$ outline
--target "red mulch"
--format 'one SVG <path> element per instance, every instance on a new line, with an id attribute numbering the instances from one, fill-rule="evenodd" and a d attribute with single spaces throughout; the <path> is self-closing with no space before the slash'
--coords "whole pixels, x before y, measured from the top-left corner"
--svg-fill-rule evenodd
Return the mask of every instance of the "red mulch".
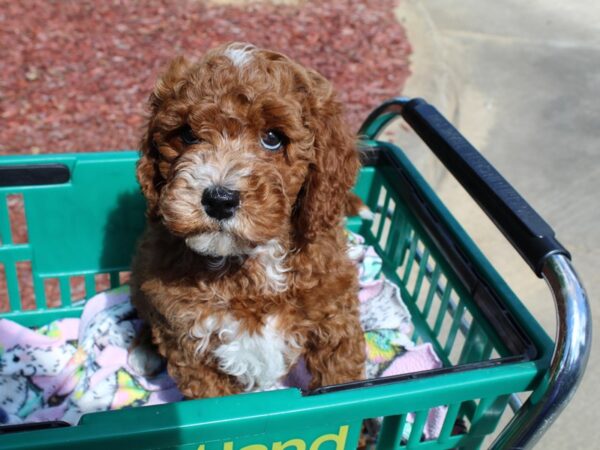
<path id="1" fill-rule="evenodd" d="M 243 6 L 217 6 L 201 0 L 95 1 L 73 0 L 32 0 L 25 2 L 0 0 L 0 154 L 87 151 L 135 148 L 143 124 L 146 100 L 158 73 L 176 54 L 200 55 L 207 49 L 228 41 L 249 41 L 259 46 L 281 51 L 320 72 L 333 81 L 346 105 L 349 123 L 356 129 L 370 110 L 382 100 L 399 94 L 409 73 L 408 58 L 411 50 L 404 31 L 392 14 L 397 0 L 306 0 L 297 7 L 260 3 Z M 5 297 L 0 266 L 0 300 Z"/>

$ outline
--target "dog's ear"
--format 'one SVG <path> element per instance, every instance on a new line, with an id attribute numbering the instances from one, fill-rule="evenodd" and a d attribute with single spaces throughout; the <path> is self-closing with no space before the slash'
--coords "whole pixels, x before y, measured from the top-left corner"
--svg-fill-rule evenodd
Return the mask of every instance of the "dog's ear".
<path id="1" fill-rule="evenodd" d="M 297 240 L 300 245 L 313 241 L 319 232 L 337 226 L 342 219 L 349 190 L 353 187 L 360 164 L 354 135 L 349 129 L 344 120 L 342 104 L 336 99 L 331 84 L 319 74 L 311 71 L 310 75 L 311 83 L 310 92 L 315 95 L 309 119 L 314 135 L 315 163 L 310 165 L 308 174 L 298 197 L 294 210 L 295 231 Z"/>
<path id="2" fill-rule="evenodd" d="M 160 190 L 165 181 L 160 171 L 160 151 L 154 139 L 156 129 L 157 116 L 162 105 L 175 97 L 177 93 L 182 87 L 186 73 L 191 64 L 181 55 L 174 59 L 163 74 L 159 78 L 149 98 L 149 107 L 150 113 L 146 129 L 140 143 L 140 158 L 137 163 L 136 174 L 143 193 L 147 201 L 147 214 L 150 219 L 157 218 L 158 201 Z"/>

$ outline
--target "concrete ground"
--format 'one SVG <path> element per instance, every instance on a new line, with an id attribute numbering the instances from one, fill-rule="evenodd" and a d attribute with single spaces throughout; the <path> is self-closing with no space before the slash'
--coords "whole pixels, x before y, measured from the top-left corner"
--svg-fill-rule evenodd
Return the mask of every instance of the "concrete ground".
<path id="1" fill-rule="evenodd" d="M 600 4 L 594 0 L 559 1 L 555 0 L 502 0 L 497 2 L 476 0 L 402 0 L 396 11 L 397 18 L 406 26 L 414 51 L 413 74 L 403 94 L 426 98 L 440 109 L 553 227 L 559 240 L 572 252 L 572 259 L 588 291 L 595 325 L 600 331 L 600 309 L 597 304 L 600 293 L 600 203 L 597 196 L 600 191 L 600 101 Z M 405 130 L 397 126 L 388 131 L 409 153 L 440 195 L 527 306 L 553 337 L 555 323 L 553 302 L 545 283 L 535 277 L 462 189 Z M 593 350 L 586 375 L 575 397 L 536 447 L 551 449 L 597 449 L 600 437 L 596 408 L 600 403 L 600 391 L 594 384 L 600 373 L 600 357 Z M 597 331 L 594 338 L 595 349 L 600 344 Z"/>

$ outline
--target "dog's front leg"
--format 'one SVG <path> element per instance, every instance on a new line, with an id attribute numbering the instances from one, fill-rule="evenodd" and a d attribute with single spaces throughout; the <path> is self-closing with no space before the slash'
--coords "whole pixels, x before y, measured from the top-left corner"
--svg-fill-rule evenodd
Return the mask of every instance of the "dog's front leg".
<path id="1" fill-rule="evenodd" d="M 234 377 L 227 375 L 210 365 L 200 361 L 183 361 L 179 359 L 169 358 L 167 368 L 170 375 L 176 382 L 179 389 L 187 399 L 217 397 L 236 394 L 242 392 L 242 388 L 236 381 Z"/>
<path id="2" fill-rule="evenodd" d="M 216 363 L 210 356 L 198 352 L 198 345 L 197 341 L 188 337 L 178 338 L 181 333 L 164 333 L 164 329 L 155 326 L 152 331 L 154 343 L 157 345 L 159 353 L 167 359 L 167 371 L 176 383 L 178 388 L 186 398 L 204 398 L 224 396 L 239 393 L 243 391 L 242 387 L 235 378 L 218 370 Z"/>
<path id="3" fill-rule="evenodd" d="M 365 379 L 365 363 L 366 357 L 364 335 L 357 316 L 353 314 L 339 314 L 335 315 L 329 315 L 313 330 L 309 334 L 309 339 L 304 356 L 309 370 L 312 376 L 310 386 L 311 390 L 318 387 Z"/>

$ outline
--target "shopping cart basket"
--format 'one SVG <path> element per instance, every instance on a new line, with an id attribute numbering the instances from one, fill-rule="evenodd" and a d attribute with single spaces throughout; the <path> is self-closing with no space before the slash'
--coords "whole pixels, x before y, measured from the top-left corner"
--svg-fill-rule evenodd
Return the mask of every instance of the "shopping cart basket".
<path id="1" fill-rule="evenodd" d="M 74 426 L 54 422 L 0 427 L 0 449 L 76 449 L 311 450 L 355 448 L 365 419 L 382 418 L 376 446 L 381 449 L 423 449 L 478 448 L 495 434 L 494 448 L 525 448 L 534 444 L 567 403 L 586 367 L 591 336 L 590 314 L 585 293 L 571 265 L 567 251 L 555 240 L 553 231 L 477 151 L 431 106 L 422 100 L 393 99 L 374 110 L 360 130 L 364 161 L 355 190 L 373 212 L 374 219 L 349 218 L 348 228 L 363 235 L 383 259 L 385 275 L 397 284 L 414 320 L 416 341 L 431 343 L 445 365 L 441 369 L 321 388 L 310 392 L 290 389 L 87 414 Z M 98 274 L 109 274 L 112 286 L 119 286 L 121 273 L 128 270 L 135 242 L 144 225 L 144 204 L 133 174 L 138 155 L 134 151 L 1 157 L 0 162 L 0 263 L 4 270 L 8 295 L 0 292 L 9 310 L 0 316 L 28 326 L 38 326 L 59 318 L 79 316 L 83 305 L 73 302 L 69 279 L 77 277 L 84 279 L 87 299 L 95 293 Z M 399 148 L 377 138 L 384 125 L 401 115 L 456 177 L 519 252 L 537 276 L 545 277 L 556 301 L 558 321 L 557 342 L 553 342 L 507 286 Z M 8 199 L 22 196 L 27 226 L 27 242 L 13 244 Z M 36 310 L 22 309 L 16 265 L 20 262 L 30 262 Z M 431 407 L 447 406 L 444 424 L 438 438 L 425 441 L 421 434 Z M 60 307 L 47 307 L 44 284 L 54 278 L 60 286 Z M 497 431 L 503 413 L 514 416 L 507 426 Z M 516 394 L 529 395 L 522 405 Z M 409 415 L 412 426 L 408 436 L 406 426 Z"/>

